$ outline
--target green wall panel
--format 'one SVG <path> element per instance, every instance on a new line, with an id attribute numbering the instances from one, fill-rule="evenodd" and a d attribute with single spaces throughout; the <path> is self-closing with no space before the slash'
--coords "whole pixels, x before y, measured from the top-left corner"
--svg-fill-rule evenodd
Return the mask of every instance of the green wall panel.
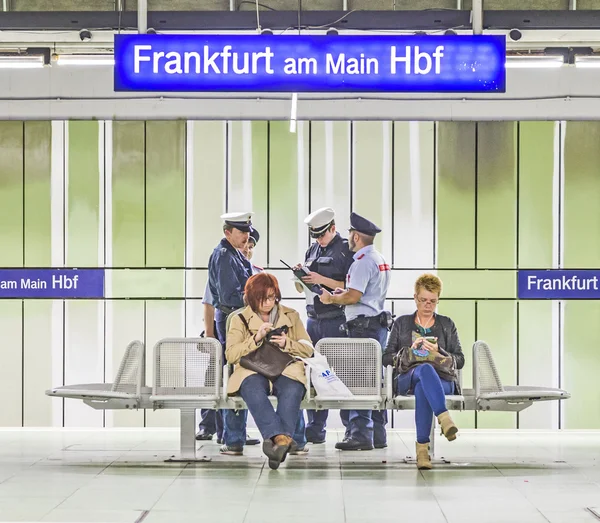
<path id="1" fill-rule="evenodd" d="M 279 260 L 283 259 L 288 263 L 296 263 L 304 260 L 304 255 L 309 243 L 308 230 L 303 221 L 308 214 L 309 162 L 309 123 L 299 122 L 296 134 L 289 131 L 289 121 L 269 122 L 269 256 L 268 260 L 269 266 L 282 266 Z"/>
<path id="2" fill-rule="evenodd" d="M 23 142 L 24 123 L 20 122 L 0 122 L 0 238 L 3 246 L 0 252 L 0 265 L 6 267 L 18 267 L 23 265 Z"/>
<path id="3" fill-rule="evenodd" d="M 564 354 L 562 386 L 571 393 L 572 398 L 563 403 L 564 429 L 600 429 L 600 411 L 597 407 L 600 403 L 600 390 L 596 387 L 600 365 L 597 348 L 594 340 L 600 339 L 600 301 L 568 301 L 563 303 L 564 309 Z"/>
<path id="4" fill-rule="evenodd" d="M 112 155 L 112 265 L 119 267 L 125 266 L 140 267 L 145 266 L 145 236 L 146 232 L 145 211 L 145 122 L 134 122 L 116 121 L 112 123 L 113 132 Z"/>
<path id="5" fill-rule="evenodd" d="M 2 245 L 0 252 L 0 267 L 17 267 L 23 265 L 23 134 L 24 124 L 20 122 L 0 122 L 0 238 Z M 22 316 L 20 301 L 0 300 L 0 341 L 3 347 L 3 362 L 0 368 L 0 382 L 11 391 L 11 400 L 6 402 L 6 411 L 0 415 L 0 426 L 22 426 L 22 398 L 21 394 L 22 376 L 20 370 L 22 363 L 22 342 L 21 338 Z"/>
<path id="6" fill-rule="evenodd" d="M 477 301 L 477 339 L 487 342 L 492 350 L 496 366 L 503 384 L 508 385 L 516 384 L 517 359 L 516 344 L 517 340 L 516 329 L 516 301 Z M 516 428 L 516 414 L 508 412 L 477 412 L 477 428 Z"/>
<path id="7" fill-rule="evenodd" d="M 475 162 L 476 124 L 471 122 L 440 122 L 437 126 L 437 189 L 436 193 L 437 215 L 437 265 L 441 268 L 475 268 Z"/>
<path id="8" fill-rule="evenodd" d="M 310 208 L 311 212 L 323 207 L 332 207 L 336 213 L 336 227 L 342 236 L 346 237 L 349 226 L 350 208 L 350 183 L 351 161 L 350 122 L 328 122 L 311 122 L 311 181 Z"/>
<path id="9" fill-rule="evenodd" d="M 66 163 L 65 182 L 66 189 L 65 198 L 66 213 L 65 236 L 66 257 L 65 265 L 75 267 L 102 267 L 104 260 L 104 222 L 100 225 L 100 209 L 104 202 L 104 173 L 100 173 L 100 154 L 104 156 L 104 151 L 99 151 L 99 132 L 105 128 L 96 121 L 74 121 L 65 123 L 67 140 L 65 146 Z M 83 382 L 88 383 L 102 382 L 104 375 L 104 305 L 102 301 L 88 301 L 66 300 L 65 305 L 65 320 L 64 375 L 65 383 Z M 69 400 L 65 402 L 64 426 L 103 426 L 103 412 L 91 410 L 80 401 Z"/>
<path id="10" fill-rule="evenodd" d="M 375 247 L 381 252 L 389 264 L 392 260 L 392 127 L 390 122 L 362 122 L 353 122 L 353 169 L 352 173 L 353 183 L 352 193 L 353 197 L 352 210 L 373 222 L 381 228 L 382 232 L 376 236 Z"/>
<path id="11" fill-rule="evenodd" d="M 600 268 L 600 206 L 597 199 L 600 194 L 600 122 L 567 122 L 564 143 L 564 266 L 568 268 Z M 586 341 L 597 339 L 600 332 L 600 302 L 574 302 L 566 302 L 564 313 L 564 375 L 563 384 L 577 401 L 570 400 L 564 405 L 565 428 L 600 428 L 600 412 L 597 408 L 599 394 L 591 384 L 595 383 L 600 369 L 600 362 L 595 345 Z"/>
<path id="12" fill-rule="evenodd" d="M 25 150 L 24 168 L 25 172 L 25 214 L 24 218 L 25 230 L 25 253 L 24 260 L 25 266 L 51 267 L 51 200 L 50 196 L 51 168 L 51 122 L 25 122 L 24 142 Z"/>
<path id="13" fill-rule="evenodd" d="M 488 268 L 514 268 L 516 264 L 517 198 L 517 163 L 516 159 L 517 135 L 517 124 L 513 122 L 479 122 L 477 128 L 477 267 Z"/>
<path id="14" fill-rule="evenodd" d="M 557 122 L 519 122 L 519 181 L 518 204 L 519 215 L 518 228 L 519 235 L 518 250 L 519 255 L 518 266 L 525 268 L 548 268 L 558 261 L 553 258 L 554 239 L 553 235 L 555 218 L 553 210 L 555 164 L 560 153 L 554 150 L 558 126 Z"/>
<path id="15" fill-rule="evenodd" d="M 252 218 L 253 222 L 260 234 L 261 238 L 254 252 L 253 262 L 260 266 L 266 266 L 267 261 L 269 238 L 267 232 L 269 201 L 268 193 L 269 165 L 269 122 L 228 122 L 228 153 L 227 208 L 228 212 L 242 212 L 247 210 L 255 213 Z M 271 173 L 277 178 L 283 174 L 277 166 Z M 220 232 L 218 238 L 222 238 L 221 221 L 217 216 Z M 278 262 L 278 259 L 270 262 Z M 289 128 L 285 132 L 289 133 Z"/>
<path id="16" fill-rule="evenodd" d="M 146 129 L 146 266 L 163 266 L 182 267 L 185 263 L 185 121 L 147 121 Z M 154 344 L 162 337 L 183 335 L 184 317 L 183 302 L 175 302 L 171 301 L 158 304 L 150 301 L 146 305 L 147 347 L 148 361 L 154 361 Z M 164 425 L 173 426 L 178 416 L 173 413 L 146 411 L 146 426 L 159 426 Z M 182 296 L 184 289 L 184 278 L 183 271 L 163 271 L 173 283 L 169 286 L 172 292 L 179 290 Z M 147 365 L 148 379 L 152 383 L 152 367 Z M 158 307 L 161 313 L 155 313 Z"/>
<path id="17" fill-rule="evenodd" d="M 98 152 L 99 140 L 99 127 L 98 122 L 75 121 L 68 123 L 68 173 L 67 206 L 67 243 L 66 262 L 68 266 L 81 267 L 97 267 L 99 260 L 99 245 L 100 178 Z"/>
<path id="18" fill-rule="evenodd" d="M 185 262 L 185 121 L 148 121 L 146 127 L 146 266 L 183 267 Z"/>
<path id="19" fill-rule="evenodd" d="M 62 348 L 63 331 L 61 317 L 57 312 L 62 311 L 62 302 L 25 300 L 23 305 L 24 315 L 23 325 L 24 335 L 22 342 L 23 358 L 23 419 L 25 426 L 49 426 L 62 424 L 62 400 L 49 398 L 44 393 L 48 388 L 62 384 L 63 353 Z M 52 152 L 53 146 L 60 146 L 61 142 L 60 137 L 53 135 L 53 128 L 62 135 L 63 131 L 62 126 L 45 122 L 32 122 L 24 123 L 24 191 L 25 195 L 24 230 L 25 249 L 24 264 L 31 267 L 52 267 L 52 212 L 51 208 Z M 54 238 L 55 250 L 59 252 L 63 249 L 62 238 Z M 61 159 L 62 150 L 56 152 Z M 57 139 L 57 144 L 53 144 L 53 139 Z"/>
<path id="20" fill-rule="evenodd" d="M 518 382 L 523 385 L 549 387 L 559 387 L 559 355 L 558 330 L 553 323 L 553 309 L 558 310 L 557 303 L 549 301 L 520 301 L 518 305 Z M 519 428 L 534 429 L 550 429 L 558 426 L 558 418 L 559 404 L 555 402 L 540 402 L 518 414 Z M 559 315 L 555 314 L 557 321 Z"/>

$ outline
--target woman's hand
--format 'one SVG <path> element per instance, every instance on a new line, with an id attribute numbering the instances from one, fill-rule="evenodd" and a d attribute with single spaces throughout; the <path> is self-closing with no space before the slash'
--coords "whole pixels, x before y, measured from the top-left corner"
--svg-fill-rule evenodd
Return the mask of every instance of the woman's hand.
<path id="1" fill-rule="evenodd" d="M 425 349 L 430 351 L 431 352 L 438 352 L 438 348 L 437 343 L 432 343 L 428 341 L 423 337 L 417 337 L 411 346 L 411 350 L 419 347 L 425 348 Z"/>
<path id="2" fill-rule="evenodd" d="M 264 339 L 269 331 L 273 329 L 273 325 L 268 322 L 264 322 L 261 326 L 257 332 L 254 337 L 254 341 L 257 343 Z"/>
<path id="3" fill-rule="evenodd" d="M 279 336 L 273 336 L 270 338 L 270 342 L 278 346 L 282 349 L 285 348 L 286 343 L 287 341 L 287 337 L 285 333 L 283 333 Z"/>

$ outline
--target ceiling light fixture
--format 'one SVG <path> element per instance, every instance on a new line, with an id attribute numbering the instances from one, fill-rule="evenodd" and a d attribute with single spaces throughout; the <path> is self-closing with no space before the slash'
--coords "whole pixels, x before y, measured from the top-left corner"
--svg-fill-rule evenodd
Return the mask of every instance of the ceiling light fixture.
<path id="1" fill-rule="evenodd" d="M 551 68 L 561 68 L 564 64 L 564 58 L 561 56 L 552 56 L 535 55 L 531 56 L 509 56 L 506 58 L 505 67 L 508 69 L 528 69 Z"/>
<path id="2" fill-rule="evenodd" d="M 53 61 L 56 65 L 63 66 L 113 66 L 115 63 L 114 56 L 110 55 L 94 54 L 63 54 L 59 55 L 53 55 Z"/>

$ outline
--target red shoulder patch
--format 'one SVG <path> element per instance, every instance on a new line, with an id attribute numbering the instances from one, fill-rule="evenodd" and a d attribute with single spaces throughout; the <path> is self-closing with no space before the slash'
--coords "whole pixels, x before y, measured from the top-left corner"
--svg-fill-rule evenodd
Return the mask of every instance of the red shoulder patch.
<path id="1" fill-rule="evenodd" d="M 379 267 L 379 271 L 381 272 L 385 271 L 389 271 L 390 270 L 390 266 L 387 264 L 382 264 L 377 267 Z"/>
<path id="2" fill-rule="evenodd" d="M 361 259 L 364 258 L 365 254 L 362 254 L 356 259 L 359 260 Z"/>

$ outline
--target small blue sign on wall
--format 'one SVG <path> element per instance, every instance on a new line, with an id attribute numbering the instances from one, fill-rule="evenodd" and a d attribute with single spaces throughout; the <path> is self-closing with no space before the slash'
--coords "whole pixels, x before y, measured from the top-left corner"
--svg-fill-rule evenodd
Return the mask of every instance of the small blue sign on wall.
<path id="1" fill-rule="evenodd" d="M 518 299 L 600 299 L 600 270 L 519 270 L 518 275 Z"/>
<path id="2" fill-rule="evenodd" d="M 71 269 L 0 269 L 0 298 L 53 298 L 57 299 L 66 298 L 104 298 L 104 279 L 105 273 L 104 269 L 87 269 L 83 270 Z"/>
<path id="3" fill-rule="evenodd" d="M 116 91 L 199 92 L 421 92 L 505 92 L 505 68 L 506 44 L 504 36 L 490 35 L 282 35 L 131 35 L 115 35 L 114 87 Z"/>

